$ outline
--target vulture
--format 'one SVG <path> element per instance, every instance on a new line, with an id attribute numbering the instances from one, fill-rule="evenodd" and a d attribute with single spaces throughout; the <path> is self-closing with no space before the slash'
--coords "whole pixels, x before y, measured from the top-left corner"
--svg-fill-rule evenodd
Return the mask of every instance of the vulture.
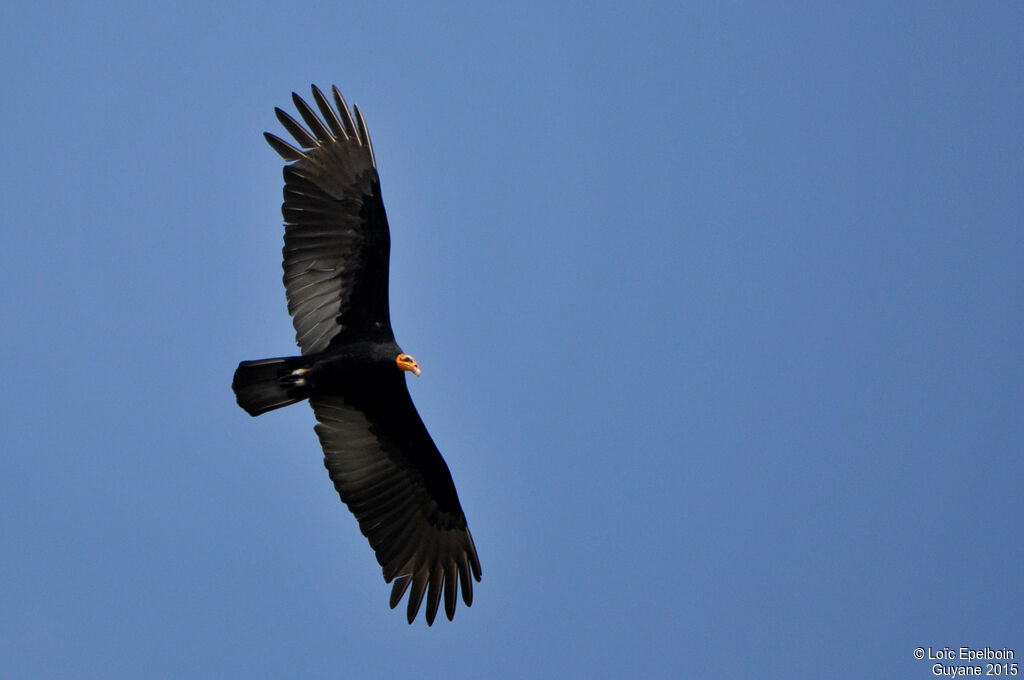
<path id="1" fill-rule="evenodd" d="M 283 283 L 301 355 L 240 362 L 232 384 L 238 405 L 253 417 L 307 399 L 317 420 L 315 427 L 330 478 L 373 549 L 386 583 L 393 583 L 389 605 L 394 609 L 408 591 L 407 621 L 413 623 L 425 596 L 427 625 L 433 623 L 442 598 L 447 619 L 453 618 L 459 591 L 467 607 L 473 602 L 472 580 L 481 581 L 480 563 L 450 471 L 418 414 L 407 389 L 405 374 L 421 375 L 419 364 L 396 343 L 390 319 L 388 289 L 390 236 L 373 149 L 363 115 L 357 106 L 351 111 L 336 86 L 332 88 L 334 106 L 314 84 L 311 95 L 320 114 L 295 93 L 291 98 L 305 126 L 278 107 L 274 111 L 295 144 L 265 132 L 266 141 L 285 160 L 282 214 L 284 219 Z"/>

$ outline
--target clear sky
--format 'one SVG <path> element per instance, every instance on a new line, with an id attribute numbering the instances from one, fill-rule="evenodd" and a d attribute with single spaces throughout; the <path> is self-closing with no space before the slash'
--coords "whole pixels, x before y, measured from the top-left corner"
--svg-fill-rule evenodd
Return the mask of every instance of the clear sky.
<path id="1" fill-rule="evenodd" d="M 0 675 L 6 678 L 405 678 L 932 677 L 931 662 L 914 660 L 915 647 L 1009 647 L 1024 662 L 1024 348 L 1024 3 L 1006 2 L 708 3 L 542 3 L 483 8 L 481 3 L 106 3 L 9 3 L 0 10 L 0 189 L 2 193 L 0 413 Z M 281 161 L 260 134 L 280 130 L 272 113 L 313 84 L 338 86 L 369 120 L 392 230 L 392 316 L 398 339 L 425 371 L 409 385 L 421 415 L 450 465 L 484 568 L 473 606 L 429 628 L 387 608 L 388 589 L 369 547 L 329 482 L 306 404 L 252 419 L 237 407 L 229 385 L 237 361 L 296 353 L 281 283 Z"/>

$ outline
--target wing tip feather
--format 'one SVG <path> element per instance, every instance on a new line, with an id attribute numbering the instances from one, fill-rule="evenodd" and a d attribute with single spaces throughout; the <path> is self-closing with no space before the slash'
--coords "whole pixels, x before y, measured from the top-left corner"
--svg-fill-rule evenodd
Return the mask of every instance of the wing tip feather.
<path id="1" fill-rule="evenodd" d="M 281 157 L 290 162 L 299 160 L 306 157 L 304 153 L 279 137 L 269 132 L 264 132 L 264 137 L 269 144 Z"/>

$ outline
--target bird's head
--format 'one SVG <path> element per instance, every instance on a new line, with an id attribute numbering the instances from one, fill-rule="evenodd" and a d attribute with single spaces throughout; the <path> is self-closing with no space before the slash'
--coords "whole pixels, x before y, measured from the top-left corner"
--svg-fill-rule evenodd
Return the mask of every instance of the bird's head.
<path id="1" fill-rule="evenodd" d="M 416 360 L 410 355 L 405 353 L 401 353 L 396 358 L 396 363 L 400 370 L 411 372 L 417 377 L 421 375 L 421 370 Z"/>

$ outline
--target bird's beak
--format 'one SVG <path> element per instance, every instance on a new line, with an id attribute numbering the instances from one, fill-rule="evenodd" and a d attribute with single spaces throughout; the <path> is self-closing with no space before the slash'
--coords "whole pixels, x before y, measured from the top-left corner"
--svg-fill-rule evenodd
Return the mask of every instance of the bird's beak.
<path id="1" fill-rule="evenodd" d="M 396 358 L 396 363 L 401 370 L 410 372 L 419 377 L 421 374 L 421 370 L 415 359 L 410 355 L 403 353 Z"/>

